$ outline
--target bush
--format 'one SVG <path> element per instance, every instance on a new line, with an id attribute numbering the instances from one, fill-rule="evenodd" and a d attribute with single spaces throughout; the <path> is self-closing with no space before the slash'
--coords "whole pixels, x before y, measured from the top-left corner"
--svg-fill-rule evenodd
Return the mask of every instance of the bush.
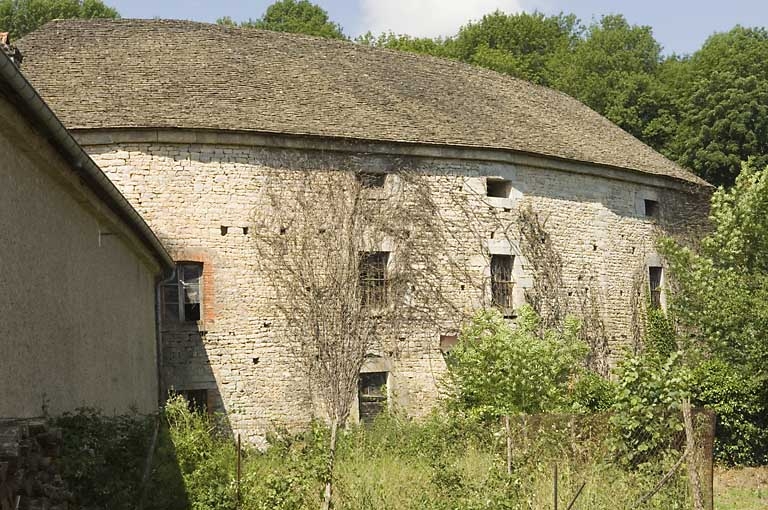
<path id="1" fill-rule="evenodd" d="M 617 386 L 614 382 L 595 373 L 590 371 L 585 371 L 580 374 L 573 387 L 571 394 L 572 407 L 575 412 L 589 413 L 606 411 L 612 408 L 616 400 Z"/>
<path id="2" fill-rule="evenodd" d="M 736 367 L 720 359 L 712 358 L 701 363 L 693 372 L 693 399 L 696 405 L 707 407 L 715 411 L 717 418 L 715 456 L 717 460 L 728 464 L 763 465 L 768 463 L 768 403 L 765 399 L 768 394 L 768 382 L 765 375 L 744 373 L 743 367 Z"/>
<path id="3" fill-rule="evenodd" d="M 562 332 L 554 330 L 541 330 L 540 318 L 529 305 L 521 307 L 515 327 L 511 327 L 496 310 L 481 310 L 461 332 L 458 344 L 450 354 L 448 362 L 448 386 L 451 393 L 450 401 L 452 408 L 490 417 L 519 414 L 531 414 L 561 408 L 567 404 L 567 383 L 576 374 L 588 351 L 587 345 L 578 339 L 579 322 L 569 319 Z"/>
<path id="4" fill-rule="evenodd" d="M 154 417 L 141 416 L 137 414 L 122 416 L 106 417 L 93 408 L 81 408 L 72 413 L 67 413 L 53 420 L 53 424 L 62 430 L 63 444 L 59 464 L 61 474 L 76 497 L 79 506 L 123 510 L 134 509 L 138 501 L 144 467 L 154 424 Z"/>
<path id="5" fill-rule="evenodd" d="M 679 355 L 675 353 L 667 357 L 648 353 L 639 355 L 628 354 L 619 364 L 616 371 L 618 378 L 616 399 L 612 409 L 611 423 L 616 428 L 617 440 L 615 444 L 616 452 L 623 461 L 634 467 L 651 460 L 670 446 L 675 433 L 683 430 L 680 408 L 683 398 L 688 395 L 690 384 L 690 376 L 683 366 Z"/>

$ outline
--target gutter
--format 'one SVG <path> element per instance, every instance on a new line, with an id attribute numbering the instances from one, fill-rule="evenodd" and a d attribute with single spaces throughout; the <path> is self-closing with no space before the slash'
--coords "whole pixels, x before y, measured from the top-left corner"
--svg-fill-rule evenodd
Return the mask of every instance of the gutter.
<path id="1" fill-rule="evenodd" d="M 88 187 L 92 191 L 117 215 L 152 253 L 166 271 L 172 271 L 175 265 L 172 259 L 157 237 L 144 220 L 75 140 L 52 111 L 22 74 L 13 62 L 4 52 L 0 50 L 0 85 L 6 84 L 12 97 L 18 99 L 18 105 L 30 123 L 41 132 Z"/>

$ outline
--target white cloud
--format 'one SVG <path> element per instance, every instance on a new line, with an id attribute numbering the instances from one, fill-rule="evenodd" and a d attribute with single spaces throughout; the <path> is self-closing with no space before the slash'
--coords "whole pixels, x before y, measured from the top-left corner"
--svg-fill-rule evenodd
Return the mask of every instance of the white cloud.
<path id="1" fill-rule="evenodd" d="M 471 20 L 478 20 L 484 15 L 498 9 L 510 13 L 523 11 L 521 0 L 360 0 L 363 32 L 369 30 L 375 34 L 391 31 L 400 34 L 427 37 L 454 35 L 459 27 Z"/>

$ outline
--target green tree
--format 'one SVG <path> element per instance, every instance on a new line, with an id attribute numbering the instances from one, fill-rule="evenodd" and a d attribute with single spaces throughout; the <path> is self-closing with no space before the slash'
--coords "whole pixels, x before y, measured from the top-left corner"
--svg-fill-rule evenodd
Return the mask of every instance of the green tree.
<path id="1" fill-rule="evenodd" d="M 10 32 L 12 38 L 19 38 L 35 30 L 44 24 L 54 19 L 82 18 L 86 19 L 97 18 L 108 18 L 115 19 L 120 17 L 118 11 L 104 4 L 101 0 L 0 0 L 0 32 Z"/>
<path id="2" fill-rule="evenodd" d="M 661 62 L 661 47 L 654 38 L 650 27 L 630 25 L 622 15 L 610 15 L 589 26 L 583 38 L 574 48 L 564 47 L 557 56 L 550 60 L 548 72 L 553 87 L 575 97 L 635 136 L 658 148 L 666 144 L 666 136 L 674 131 L 669 125 L 675 117 L 673 99 L 656 78 Z"/>
<path id="3" fill-rule="evenodd" d="M 681 85 L 679 101 L 681 109 L 680 129 L 672 151 L 678 161 L 715 185 L 732 185 L 740 170 L 741 162 L 751 157 L 759 167 L 768 163 L 768 65 L 768 31 L 764 28 L 746 28 L 738 26 L 728 32 L 712 35 L 690 59 L 687 78 Z"/>
<path id="4" fill-rule="evenodd" d="M 516 327 L 511 327 L 496 310 L 481 310 L 466 328 L 462 330 L 458 344 L 450 354 L 448 380 L 453 393 L 451 404 L 475 414 L 493 417 L 507 415 L 530 414 L 553 410 L 567 404 L 567 384 L 578 371 L 588 351 L 588 347 L 578 339 L 579 323 L 572 319 L 568 320 L 562 332 L 551 330 L 540 333 L 540 319 L 530 306 L 525 305 L 520 311 Z"/>
<path id="5" fill-rule="evenodd" d="M 712 198 L 711 219 L 713 231 L 703 239 L 697 251 L 668 239 L 662 242 L 662 249 L 668 259 L 674 282 L 670 309 L 685 331 L 690 332 L 688 352 L 701 354 L 693 396 L 698 402 L 726 413 L 729 418 L 718 427 L 719 456 L 732 462 L 755 463 L 768 461 L 768 340 L 768 262 L 765 257 L 768 247 L 768 169 L 759 169 L 753 161 L 744 165 L 732 188 L 718 190 Z"/>
<path id="6" fill-rule="evenodd" d="M 279 0 L 268 7 L 265 13 L 261 18 L 240 23 L 241 27 L 303 34 L 334 39 L 347 39 L 340 25 L 330 20 L 327 12 L 319 6 L 312 3 L 308 0 Z M 229 16 L 218 19 L 217 23 L 230 26 L 237 25 Z"/>
<path id="7" fill-rule="evenodd" d="M 460 60 L 537 83 L 549 84 L 550 78 L 547 74 L 547 69 L 553 56 L 562 52 L 571 52 L 578 41 L 583 28 L 574 15 L 563 15 L 547 16 L 538 12 L 530 13 L 506 14 L 499 10 L 484 16 L 479 22 L 471 22 L 461 28 L 456 36 L 447 42 L 452 54 Z"/>
<path id="8" fill-rule="evenodd" d="M 381 34 L 375 37 L 370 31 L 358 37 L 354 40 L 359 44 L 369 46 L 429 55 L 445 58 L 455 58 L 449 47 L 446 39 L 438 38 L 419 38 L 406 35 L 398 35 L 391 32 Z"/>

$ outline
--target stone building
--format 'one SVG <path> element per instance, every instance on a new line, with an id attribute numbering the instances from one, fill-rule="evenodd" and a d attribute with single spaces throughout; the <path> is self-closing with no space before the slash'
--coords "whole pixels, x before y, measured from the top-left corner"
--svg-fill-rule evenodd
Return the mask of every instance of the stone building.
<path id="1" fill-rule="evenodd" d="M 130 408 L 149 413 L 157 409 L 159 395 L 155 310 L 156 278 L 173 270 L 173 261 L 141 217 L 76 142 L 17 69 L 18 53 L 10 51 L 8 43 L 0 36 L 0 266 L 0 310 L 3 320 L 0 336 L 0 418 L 26 418 L 40 416 L 46 411 L 56 414 L 83 406 L 99 407 L 106 412 L 127 412 Z"/>
<path id="2" fill-rule="evenodd" d="M 463 308 L 499 305 L 511 314 L 537 286 L 544 263 L 524 240 L 525 210 L 539 221 L 557 269 L 556 296 L 572 313 L 590 312 L 595 362 L 605 369 L 637 341 L 640 311 L 646 298 L 663 302 L 663 263 L 653 250 L 658 233 L 687 234 L 703 225 L 709 186 L 572 98 L 558 92 L 462 63 L 316 38 L 179 21 L 113 21 L 53 21 L 21 41 L 25 72 L 76 138 L 157 233 L 179 266 L 175 279 L 167 285 L 162 355 L 164 383 L 228 414 L 233 428 L 255 438 L 273 424 L 300 425 L 314 413 L 305 381 L 292 367 L 266 276 L 255 262 L 254 240 L 265 233 L 252 221 L 263 194 L 271 189 L 296 186 L 296 173 L 336 170 L 373 176 L 370 186 L 397 190 L 401 170 L 413 170 L 424 178 L 441 216 L 454 218 L 448 249 L 463 265 L 463 274 L 439 274 L 441 288 Z M 396 356 L 385 353 L 367 366 L 361 390 L 387 386 L 380 398 L 394 401 L 412 415 L 424 414 L 435 402 L 444 356 L 456 333 L 454 325 L 437 322 L 409 329 Z"/>

